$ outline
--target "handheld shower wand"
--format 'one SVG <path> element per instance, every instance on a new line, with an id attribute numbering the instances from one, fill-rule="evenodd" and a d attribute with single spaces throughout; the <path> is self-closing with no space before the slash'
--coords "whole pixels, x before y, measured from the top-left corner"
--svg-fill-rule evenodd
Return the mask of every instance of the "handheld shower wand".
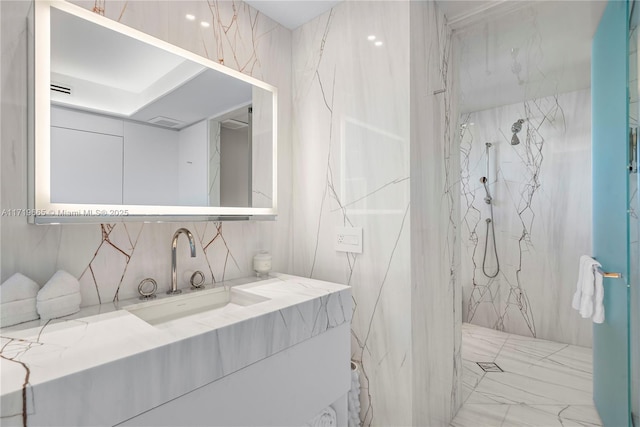
<path id="1" fill-rule="evenodd" d="M 491 204 L 492 198 L 490 195 L 489 190 L 487 186 L 487 182 L 488 182 L 487 178 L 483 176 L 483 177 L 480 178 L 480 182 L 483 184 L 486 194 L 486 198 L 485 196 L 484 200 L 486 204 Z"/>

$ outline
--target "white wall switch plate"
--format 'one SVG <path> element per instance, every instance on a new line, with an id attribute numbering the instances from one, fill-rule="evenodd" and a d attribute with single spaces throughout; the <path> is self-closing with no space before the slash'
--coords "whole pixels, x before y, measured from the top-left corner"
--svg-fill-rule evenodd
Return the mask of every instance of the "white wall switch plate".
<path id="1" fill-rule="evenodd" d="M 335 251 L 355 253 L 362 253 L 362 238 L 363 234 L 362 227 L 336 227 L 335 247 Z"/>

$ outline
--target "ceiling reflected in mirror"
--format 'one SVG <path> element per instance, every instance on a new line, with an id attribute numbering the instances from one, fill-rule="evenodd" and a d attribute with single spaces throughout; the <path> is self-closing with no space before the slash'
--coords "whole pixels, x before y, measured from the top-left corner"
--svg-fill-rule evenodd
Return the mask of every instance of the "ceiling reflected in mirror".
<path id="1" fill-rule="evenodd" d="M 59 10 L 52 8 L 51 48 L 54 53 L 51 57 L 52 104 L 121 117 L 136 121 L 162 125 L 171 123 L 168 127 L 180 129 L 207 118 L 251 103 L 252 85 L 169 52 L 114 31 L 94 24 Z M 215 93 L 201 90 L 203 88 L 215 88 Z"/>

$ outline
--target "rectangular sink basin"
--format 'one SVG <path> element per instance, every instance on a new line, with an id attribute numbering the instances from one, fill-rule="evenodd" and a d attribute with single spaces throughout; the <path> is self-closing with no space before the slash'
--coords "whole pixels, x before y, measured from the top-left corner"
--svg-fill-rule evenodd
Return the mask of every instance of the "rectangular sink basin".
<path id="1" fill-rule="evenodd" d="M 246 292 L 241 289 L 220 287 L 201 291 L 193 291 L 180 295 L 169 296 L 126 307 L 124 309 L 150 324 L 155 325 L 196 314 L 231 306 L 248 306 L 269 300 L 268 298 Z"/>

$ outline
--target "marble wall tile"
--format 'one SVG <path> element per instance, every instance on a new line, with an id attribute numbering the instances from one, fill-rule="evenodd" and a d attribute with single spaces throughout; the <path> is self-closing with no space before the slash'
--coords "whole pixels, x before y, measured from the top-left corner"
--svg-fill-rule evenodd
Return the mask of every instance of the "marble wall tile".
<path id="1" fill-rule="evenodd" d="M 292 245 L 294 274 L 352 285 L 354 304 L 352 327 L 352 356 L 361 366 L 361 416 L 364 425 L 435 425 L 448 423 L 457 408 L 460 385 L 459 341 L 459 299 L 452 274 L 454 229 L 448 229 L 457 201 L 454 186 L 447 187 L 448 178 L 455 180 L 449 161 L 452 147 L 450 112 L 452 95 L 429 96 L 434 90 L 443 89 L 450 76 L 446 69 L 450 36 L 445 30 L 444 19 L 432 2 L 364 2 L 343 2 L 330 11 L 295 30 L 293 36 L 294 219 Z M 363 227 L 363 254 L 338 253 L 334 248 L 335 227 Z M 436 206 L 423 199 L 409 203 L 420 190 L 440 201 Z M 427 105 L 413 103 L 414 93 L 429 93 Z M 437 267 L 425 278 L 422 268 L 412 270 L 413 263 Z M 424 171 L 415 187 L 413 181 L 416 168 Z M 419 227 L 446 230 L 430 235 Z M 419 151 L 422 166 L 409 160 Z M 431 172 L 437 179 L 423 185 Z M 383 44 L 376 46 L 370 35 Z"/>
<path id="2" fill-rule="evenodd" d="M 1 217 L 2 234 L 1 281 L 19 271 L 43 285 L 57 269 L 65 269 L 81 280 L 82 306 L 132 297 L 137 294 L 137 285 L 144 277 L 155 277 L 162 291 L 169 287 L 171 235 L 178 228 L 184 226 L 193 231 L 198 242 L 196 259 L 189 258 L 181 236 L 178 251 L 180 287 L 187 286 L 190 274 L 197 269 L 203 271 L 209 282 L 252 275 L 252 256 L 260 250 L 272 251 L 274 270 L 287 271 L 289 264 L 289 246 L 291 183 L 290 94 L 291 32 L 241 1 L 131 1 L 98 0 L 73 2 L 83 7 L 267 82 L 279 88 L 279 216 L 277 222 L 152 224 L 134 223 L 36 226 L 27 224 L 25 217 Z M 2 2 L 2 122 L 12 124 L 2 127 L 2 209 L 27 208 L 27 31 L 25 18 L 30 10 L 31 2 Z M 188 12 L 197 16 L 197 22 L 187 21 L 184 17 Z M 199 25 L 200 20 L 210 22 L 208 29 Z"/>
<path id="3" fill-rule="evenodd" d="M 463 293 L 463 315 L 465 321 L 513 333 L 586 346 L 591 346 L 591 322 L 580 317 L 570 306 L 577 279 L 579 255 L 591 253 L 590 94 L 588 89 L 462 115 L 461 127 L 461 235 L 462 242 L 461 277 Z M 487 244 L 487 218 L 491 218 L 489 205 L 484 202 L 486 193 L 479 179 L 485 175 L 488 179 L 488 186 L 493 202 L 493 222 L 498 261 L 495 256 L 491 228 Z M 511 125 L 518 119 L 525 119 L 519 145 L 511 145 Z M 487 277 L 497 271 L 499 261 L 500 271 L 495 278 Z M 486 143 L 492 144 L 487 151 Z"/>
<path id="4" fill-rule="evenodd" d="M 209 200 L 212 205 L 218 205 L 220 202 L 220 134 L 221 127 L 219 122 L 210 122 L 210 135 L 209 158 Z"/>
<path id="5" fill-rule="evenodd" d="M 413 363 L 413 404 L 414 425 L 445 425 L 453 418 L 461 403 L 462 394 L 461 325 L 461 291 L 457 272 L 460 258 L 458 221 L 460 201 L 458 187 L 459 176 L 458 145 L 455 123 L 457 115 L 456 88 L 453 81 L 451 32 L 444 17 L 433 2 L 411 2 L 411 222 L 411 292 Z"/>
<path id="6" fill-rule="evenodd" d="M 294 205 L 293 274 L 348 284 L 353 287 L 352 356 L 361 365 L 361 416 L 364 425 L 411 425 L 411 340 L 409 250 L 409 71 L 409 51 L 408 16 L 408 2 L 345 2 L 293 31 L 293 57 Z M 339 226 L 363 227 L 363 253 L 359 254 L 336 252 L 334 248 L 335 229 Z M 367 39 L 368 35 L 375 35 L 382 47 Z"/>

